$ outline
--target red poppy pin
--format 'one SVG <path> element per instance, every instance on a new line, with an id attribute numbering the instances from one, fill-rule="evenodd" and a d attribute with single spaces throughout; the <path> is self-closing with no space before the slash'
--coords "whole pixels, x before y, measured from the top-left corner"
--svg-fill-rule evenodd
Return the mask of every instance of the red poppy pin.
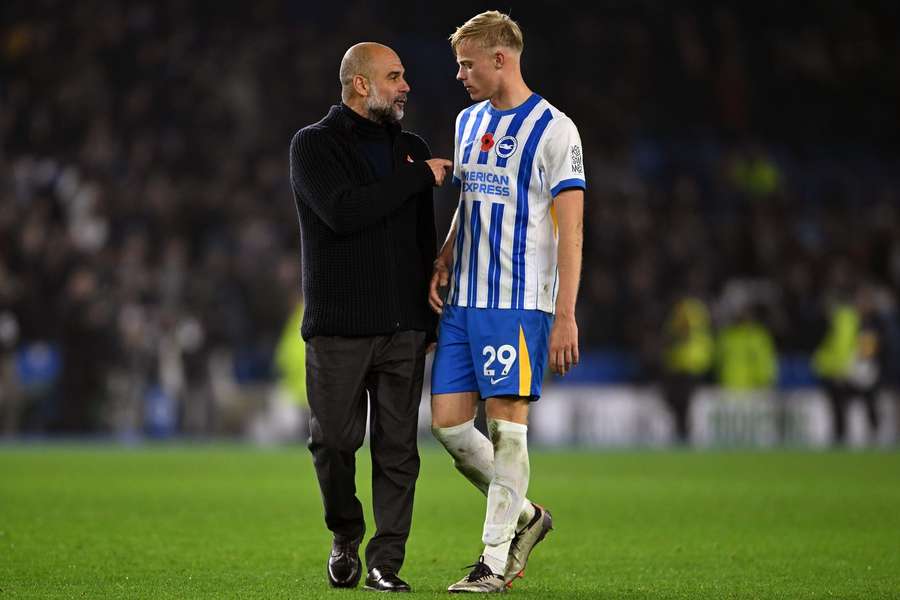
<path id="1" fill-rule="evenodd" d="M 493 133 L 488 132 L 483 135 L 481 139 L 481 152 L 487 152 L 493 147 L 494 143 Z"/>

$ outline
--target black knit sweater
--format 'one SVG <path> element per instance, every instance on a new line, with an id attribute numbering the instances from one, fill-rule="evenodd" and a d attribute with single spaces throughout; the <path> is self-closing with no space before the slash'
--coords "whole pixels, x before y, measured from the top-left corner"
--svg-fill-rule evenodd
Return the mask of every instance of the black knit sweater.
<path id="1" fill-rule="evenodd" d="M 359 146 L 365 137 L 365 128 L 373 125 L 344 105 L 333 106 L 325 118 L 296 132 L 290 147 L 291 181 L 300 223 L 302 254 L 302 276 L 305 308 L 301 335 L 307 340 L 316 336 L 373 336 L 405 330 L 424 330 L 433 341 L 437 321 L 427 304 L 428 283 L 436 250 L 432 189 L 435 177 L 423 161 L 431 157 L 424 140 L 395 126 L 388 127 L 393 149 L 393 173 L 379 180 Z"/>

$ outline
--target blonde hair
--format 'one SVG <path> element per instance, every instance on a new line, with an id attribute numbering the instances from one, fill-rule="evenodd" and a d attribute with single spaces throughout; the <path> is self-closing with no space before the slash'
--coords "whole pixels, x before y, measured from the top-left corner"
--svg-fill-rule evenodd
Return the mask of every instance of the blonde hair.
<path id="1" fill-rule="evenodd" d="M 523 50 L 524 45 L 522 32 L 518 24 L 508 15 L 495 10 L 483 12 L 471 18 L 456 30 L 449 38 L 451 46 L 455 52 L 462 42 L 466 40 L 472 40 L 485 49 L 490 49 L 500 46 L 509 48 L 519 53 Z"/>

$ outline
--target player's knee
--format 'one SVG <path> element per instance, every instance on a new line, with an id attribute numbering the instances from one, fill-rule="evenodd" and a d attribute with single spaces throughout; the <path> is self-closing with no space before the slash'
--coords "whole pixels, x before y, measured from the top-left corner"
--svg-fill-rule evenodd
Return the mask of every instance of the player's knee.
<path id="1" fill-rule="evenodd" d="M 503 419 L 489 417 L 487 421 L 489 436 L 496 452 L 500 446 L 504 446 L 512 451 L 516 451 L 520 447 L 527 447 L 527 425 Z"/>
<path id="2" fill-rule="evenodd" d="M 474 420 L 477 408 L 477 393 L 454 393 L 452 394 L 437 394 L 432 396 L 431 409 L 432 428 L 448 428 L 462 425 Z"/>
<path id="3" fill-rule="evenodd" d="M 433 420 L 432 425 L 432 433 L 437 440 L 450 452 L 455 455 L 464 440 L 468 437 L 470 429 L 474 429 L 474 420 L 475 419 L 447 426 L 443 426 Z"/>
<path id="4" fill-rule="evenodd" d="M 432 413 L 432 432 L 438 429 L 447 430 L 456 430 L 466 428 L 470 425 L 474 426 L 474 415 L 458 414 L 438 414 Z"/>
<path id="5" fill-rule="evenodd" d="M 490 420 L 499 420 L 527 425 L 530 406 L 530 398 L 519 396 L 496 396 L 488 399 L 485 405 L 487 418 Z"/>
<path id="6" fill-rule="evenodd" d="M 436 426 L 433 422 L 431 430 L 433 435 L 446 449 L 451 450 L 451 439 L 453 436 L 446 431 L 447 428 Z"/>

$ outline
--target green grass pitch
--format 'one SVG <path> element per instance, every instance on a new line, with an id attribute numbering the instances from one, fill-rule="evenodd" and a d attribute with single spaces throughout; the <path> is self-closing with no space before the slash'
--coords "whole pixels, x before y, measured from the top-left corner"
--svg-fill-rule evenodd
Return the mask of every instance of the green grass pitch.
<path id="1" fill-rule="evenodd" d="M 530 496 L 552 508 L 556 529 L 534 552 L 525 578 L 518 581 L 510 593 L 519 598 L 598 598 L 621 599 L 674 598 L 900 598 L 900 452 L 545 452 L 533 451 Z M 308 452 L 301 446 L 266 451 L 242 446 L 143 446 L 137 448 L 53 445 L 0 447 L 0 598 L 344 598 L 367 594 L 360 590 L 329 590 L 325 578 L 325 561 L 331 537 L 322 524 L 320 500 Z M 402 572 L 419 597 L 447 598 L 446 586 L 466 574 L 463 567 L 477 559 L 485 500 L 453 470 L 451 461 L 435 447 L 425 447 L 406 565 Z M 369 464 L 365 448 L 359 455 L 358 483 L 362 500 L 368 506 Z"/>

